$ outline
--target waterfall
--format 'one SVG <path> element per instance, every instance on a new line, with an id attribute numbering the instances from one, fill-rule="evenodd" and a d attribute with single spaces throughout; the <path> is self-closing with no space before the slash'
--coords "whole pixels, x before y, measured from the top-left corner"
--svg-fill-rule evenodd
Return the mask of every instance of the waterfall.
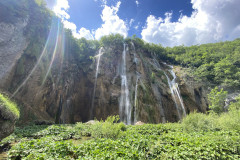
<path id="1" fill-rule="evenodd" d="M 131 107 L 129 99 L 129 93 L 127 77 L 126 72 L 126 45 L 124 42 L 124 49 L 122 55 L 121 75 L 121 93 L 119 109 L 120 113 L 120 119 L 127 124 L 131 124 Z"/>
<path id="2" fill-rule="evenodd" d="M 134 125 L 137 121 L 137 102 L 138 88 L 138 81 L 140 77 L 137 72 L 136 84 L 135 87 L 135 91 L 134 104 Z"/>
<path id="3" fill-rule="evenodd" d="M 140 75 L 136 70 L 136 81 L 135 88 L 134 103 L 134 125 L 137 121 L 137 102 L 138 88 L 138 83 L 140 76 Z M 134 52 L 133 51 L 134 57 L 133 61 L 137 66 L 138 62 L 138 59 L 136 55 L 136 52 L 134 43 L 131 41 L 131 44 L 133 48 Z"/>
<path id="4" fill-rule="evenodd" d="M 169 71 L 173 78 L 172 81 L 170 79 L 166 73 L 164 71 L 164 73 L 167 78 L 168 83 L 171 93 L 172 96 L 175 103 L 176 108 L 178 113 L 179 119 L 182 119 L 183 116 L 186 116 L 186 113 L 183 102 L 180 92 L 178 85 L 178 83 L 176 83 L 176 76 L 174 72 L 173 71 L 173 66 L 170 66 L 171 69 Z"/>
<path id="5" fill-rule="evenodd" d="M 99 51 L 99 54 L 95 56 L 97 60 L 96 70 L 95 77 L 94 87 L 92 99 L 91 107 L 90 114 L 90 118 L 93 119 L 94 118 L 93 115 L 94 105 L 95 95 L 97 83 L 97 81 L 99 69 L 100 60 L 103 53 L 103 47 L 101 47 Z"/>
<path id="6" fill-rule="evenodd" d="M 138 64 L 138 59 L 136 55 L 136 52 L 134 43 L 131 41 L 131 45 L 133 46 L 134 52 L 134 60 L 133 60 L 135 64 Z"/>

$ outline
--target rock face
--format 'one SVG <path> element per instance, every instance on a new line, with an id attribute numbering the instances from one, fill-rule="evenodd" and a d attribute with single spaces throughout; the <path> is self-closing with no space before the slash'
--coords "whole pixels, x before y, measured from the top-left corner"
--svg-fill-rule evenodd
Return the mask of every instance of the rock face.
<path id="1" fill-rule="evenodd" d="M 0 118 L 0 140 L 1 140 L 6 137 L 13 133 L 14 131 L 15 126 L 15 122 L 13 122 L 9 120 L 3 119 L 1 116 Z"/>
<path id="2" fill-rule="evenodd" d="M 23 35 L 24 26 L 25 28 L 28 22 L 20 20 L 15 24 L 10 24 L 2 22 L 0 22 L 0 86 L 3 87 L 6 82 L 12 77 L 11 72 L 13 69 L 17 61 L 21 56 L 23 52 L 23 50 L 27 47 L 27 43 L 26 39 Z"/>
<path id="3" fill-rule="evenodd" d="M 173 98 L 166 75 L 172 79 L 171 75 L 169 71 L 171 68 L 160 60 L 156 62 L 156 60 L 153 55 L 135 47 L 133 43 L 126 44 L 126 73 L 128 89 L 128 95 L 130 112 L 124 106 L 120 112 L 120 103 L 123 90 L 122 85 L 123 53 L 124 48 L 123 45 L 109 46 L 103 48 L 103 54 L 99 63 L 99 67 L 98 76 L 95 87 L 95 96 L 93 96 L 97 61 L 89 62 L 81 68 L 78 67 L 73 57 L 68 57 L 68 60 L 62 62 L 60 54 L 57 54 L 53 63 L 50 75 L 43 85 L 40 80 L 47 72 L 38 67 L 31 76 L 31 77 L 17 93 L 16 98 L 25 105 L 24 112 L 26 116 L 23 121 L 28 121 L 30 115 L 35 119 L 55 121 L 57 123 L 72 123 L 80 121 L 85 122 L 91 119 L 91 115 L 99 119 L 105 119 L 110 115 L 122 115 L 121 120 L 129 124 L 133 124 L 138 121 L 154 123 L 174 122 L 180 120 L 184 114 L 179 112 L 180 103 L 176 106 L 177 101 Z M 205 94 L 202 86 L 189 85 L 189 83 L 178 77 L 180 92 L 183 102 L 184 111 L 188 113 L 194 110 L 206 112 L 207 103 L 204 99 Z M 130 116 L 130 122 L 127 122 L 124 117 Z"/>
<path id="4" fill-rule="evenodd" d="M 194 111 L 194 110 L 205 113 L 207 111 L 208 107 L 209 103 L 208 105 L 207 95 L 209 92 L 207 88 L 203 86 L 205 85 L 194 80 L 194 77 L 190 77 L 189 74 L 186 74 L 187 71 L 184 69 L 176 66 L 175 71 L 177 73 L 178 79 L 180 86 L 181 93 L 183 98 L 186 105 L 186 111 L 189 115 L 189 113 Z"/>
<path id="5" fill-rule="evenodd" d="M 4 138 L 8 136 L 12 133 L 13 133 L 15 127 L 15 123 L 18 118 L 12 113 L 11 112 L 6 110 L 4 106 L 1 103 L 0 105 L 0 141 Z"/>
<path id="6" fill-rule="evenodd" d="M 0 88 L 11 93 L 14 97 L 22 106 L 22 114 L 21 121 L 24 122 L 36 120 L 43 121 L 45 120 L 57 123 L 65 123 L 86 122 L 90 120 L 94 117 L 98 119 L 105 119 L 110 115 L 120 115 L 121 120 L 128 124 L 133 124 L 139 121 L 146 123 L 156 123 L 175 122 L 180 120 L 185 114 L 196 110 L 204 113 L 208 107 L 205 89 L 191 78 L 184 76 L 179 68 L 175 66 L 170 66 L 159 59 L 153 54 L 129 41 L 125 41 L 125 48 L 123 43 L 103 46 L 101 59 L 99 60 L 98 75 L 96 80 L 97 57 L 93 60 L 87 59 L 80 65 L 74 56 L 69 53 L 64 55 L 65 49 L 65 43 L 62 38 L 63 32 L 63 28 L 51 27 L 50 35 L 41 55 L 35 60 L 28 54 L 27 56 L 23 54 L 28 45 L 27 41 L 23 34 L 24 27 L 28 24 L 24 21 L 13 24 L 0 23 Z M 24 56 L 24 61 L 23 66 L 25 70 L 23 75 L 18 73 L 19 68 L 17 64 Z M 91 54 L 97 55 L 98 51 Z"/>

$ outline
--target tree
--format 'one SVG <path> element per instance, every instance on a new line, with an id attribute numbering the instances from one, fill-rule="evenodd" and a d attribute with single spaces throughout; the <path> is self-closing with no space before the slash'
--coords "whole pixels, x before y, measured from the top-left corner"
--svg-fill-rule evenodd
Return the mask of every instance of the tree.
<path id="1" fill-rule="evenodd" d="M 215 88 L 211 90 L 212 91 L 208 94 L 208 98 L 210 102 L 210 106 L 208 107 L 215 113 L 220 114 L 220 113 L 224 112 L 225 100 L 228 93 L 226 90 L 225 92 L 222 88 L 219 92 L 219 88 L 217 87 L 215 87 Z"/>

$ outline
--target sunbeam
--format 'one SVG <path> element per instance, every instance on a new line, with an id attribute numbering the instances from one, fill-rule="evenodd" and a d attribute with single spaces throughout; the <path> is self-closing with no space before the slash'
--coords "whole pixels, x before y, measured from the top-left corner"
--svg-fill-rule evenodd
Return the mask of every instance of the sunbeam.
<path id="1" fill-rule="evenodd" d="M 51 39 L 56 37 L 53 36 L 55 31 L 55 21 L 53 18 L 50 31 L 46 42 L 44 48 L 37 61 L 37 62 L 33 68 L 25 79 L 14 92 L 11 96 L 12 99 L 26 83 L 31 77 L 36 70 L 40 65 L 41 61 L 42 61 L 44 56 L 47 55 L 48 51 L 48 48 L 52 47 L 51 46 L 51 41 L 52 41 Z M 55 47 L 54 51 L 53 56 L 55 56 L 56 48 L 58 47 L 56 47 L 58 40 L 59 29 L 60 23 L 58 19 L 58 27 L 57 36 L 56 40 Z M 48 73 L 50 72 L 48 71 L 45 77 L 46 78 Z M 52 64 L 52 61 L 51 62 Z"/>
<path id="2" fill-rule="evenodd" d="M 57 35 L 55 45 L 54 52 L 53 52 L 50 64 L 48 68 L 48 70 L 43 80 L 42 85 L 43 86 L 51 70 L 53 63 L 54 60 L 57 52 L 59 39 L 59 34 L 60 24 L 60 20 L 58 20 L 58 24 Z"/>

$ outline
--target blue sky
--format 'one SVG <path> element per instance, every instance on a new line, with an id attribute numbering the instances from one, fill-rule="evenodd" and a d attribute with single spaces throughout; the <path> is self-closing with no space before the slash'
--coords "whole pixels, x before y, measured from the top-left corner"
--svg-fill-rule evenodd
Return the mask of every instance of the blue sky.
<path id="1" fill-rule="evenodd" d="M 153 43 L 160 43 L 164 46 L 188 45 L 193 45 L 205 43 L 222 41 L 235 39 L 240 37 L 240 12 L 239 8 L 240 4 L 240 0 L 47 0 L 48 6 L 60 17 L 61 17 L 65 27 L 71 29 L 75 37 L 78 38 L 84 37 L 88 39 L 100 39 L 102 35 L 107 35 L 113 33 L 119 33 L 125 36 L 131 36 L 135 34 L 146 41 Z"/>

